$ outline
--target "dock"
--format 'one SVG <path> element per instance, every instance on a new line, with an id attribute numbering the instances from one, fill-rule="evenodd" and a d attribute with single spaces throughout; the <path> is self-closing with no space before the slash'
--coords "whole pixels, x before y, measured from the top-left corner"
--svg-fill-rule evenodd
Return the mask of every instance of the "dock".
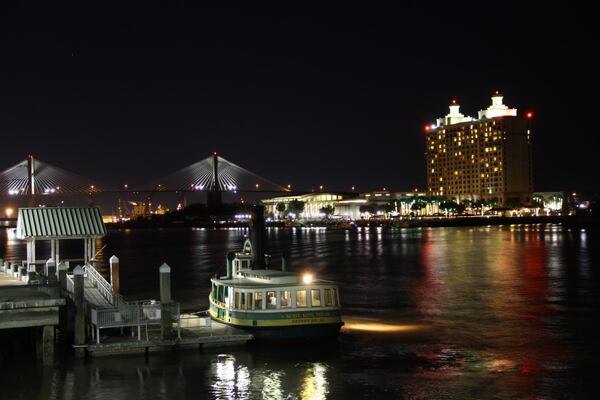
<path id="1" fill-rule="evenodd" d="M 203 317 L 192 317 L 185 315 L 180 319 L 188 324 L 194 319 L 200 321 L 205 320 L 200 325 L 181 328 L 178 336 L 172 339 L 161 339 L 157 333 L 153 332 L 147 337 L 140 340 L 134 337 L 106 337 L 99 343 L 88 344 L 83 346 L 88 354 L 93 357 L 129 354 L 144 354 L 169 351 L 174 352 L 185 350 L 219 347 L 238 346 L 244 345 L 253 339 L 253 335 L 218 322 L 213 321 L 207 322 Z"/>
<path id="2" fill-rule="evenodd" d="M 110 257 L 110 282 L 97 269 L 95 240 L 105 235 L 106 231 L 98 209 L 89 207 L 56 209 L 48 208 L 20 208 L 17 226 L 17 238 L 27 242 L 27 260 L 7 260 L 0 258 L 0 329 L 33 328 L 37 330 L 45 364 L 52 364 L 54 359 L 55 333 L 57 329 L 73 339 L 71 345 L 77 357 L 170 351 L 189 348 L 242 345 L 253 339 L 252 335 L 220 323 L 213 322 L 206 313 L 180 314 L 180 304 L 171 298 L 171 267 L 164 263 L 159 267 L 160 285 L 160 300 L 127 301 L 120 293 L 120 262 L 116 256 Z M 70 267 L 73 260 L 59 259 L 60 240 L 84 239 L 84 251 L 83 266 Z M 51 241 L 51 256 L 45 262 L 36 257 L 36 241 Z"/>

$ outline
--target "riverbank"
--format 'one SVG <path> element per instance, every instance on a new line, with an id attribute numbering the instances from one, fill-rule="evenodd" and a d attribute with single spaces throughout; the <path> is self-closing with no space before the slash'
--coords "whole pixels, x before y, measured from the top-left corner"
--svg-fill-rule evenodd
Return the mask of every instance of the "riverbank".
<path id="1" fill-rule="evenodd" d="M 600 219 L 589 216 L 530 216 L 514 217 L 492 216 L 476 216 L 458 217 L 414 217 L 410 218 L 381 220 L 375 219 L 364 219 L 355 221 L 351 224 L 340 224 L 332 220 L 295 222 L 292 226 L 285 222 L 268 222 L 266 226 L 284 228 L 323 227 L 331 229 L 354 229 L 358 227 L 408 228 L 421 227 L 453 227 L 525 224 L 560 224 L 571 227 L 584 227 L 600 226 Z M 245 221 L 168 221 L 146 220 L 136 220 L 116 223 L 108 223 L 107 227 L 114 229 L 143 229 L 189 227 L 210 229 L 227 228 L 246 228 L 250 225 Z"/>

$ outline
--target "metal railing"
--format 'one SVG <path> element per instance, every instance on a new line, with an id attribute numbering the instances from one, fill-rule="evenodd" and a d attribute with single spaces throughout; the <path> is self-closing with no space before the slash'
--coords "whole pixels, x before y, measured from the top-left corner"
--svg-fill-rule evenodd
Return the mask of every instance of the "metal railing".
<path id="1" fill-rule="evenodd" d="M 91 265 L 84 265 L 83 268 L 85 274 L 87 278 L 98 290 L 105 299 L 115 306 L 119 306 L 119 304 L 122 300 L 121 296 L 115 295 L 112 287 L 108 281 Z"/>
<path id="2" fill-rule="evenodd" d="M 141 340 L 140 331 L 140 327 L 145 327 L 146 335 L 146 340 L 148 340 L 148 327 L 152 325 L 160 325 L 163 305 L 159 302 L 153 301 L 140 301 L 128 303 L 124 302 L 118 307 L 91 310 L 91 323 L 95 331 L 95 341 L 100 344 L 100 329 L 119 327 L 138 327 L 138 339 Z M 171 324 L 176 325 L 177 337 L 181 339 L 180 312 L 180 307 L 179 303 L 174 302 L 170 303 Z"/>
<path id="3" fill-rule="evenodd" d="M 72 277 L 70 275 L 66 274 L 66 287 L 67 293 L 72 294 L 74 293 L 74 281 Z"/>

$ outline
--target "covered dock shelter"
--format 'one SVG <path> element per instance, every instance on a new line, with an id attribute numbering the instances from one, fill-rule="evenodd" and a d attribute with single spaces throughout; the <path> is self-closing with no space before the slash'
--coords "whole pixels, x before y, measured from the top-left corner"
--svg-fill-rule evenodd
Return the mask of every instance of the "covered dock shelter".
<path id="1" fill-rule="evenodd" d="M 108 234 L 103 221 L 99 207 L 36 207 L 32 208 L 19 208 L 16 232 L 16 238 L 27 241 L 27 265 L 43 264 L 48 260 L 47 256 L 39 261 L 36 257 L 36 241 L 50 241 L 51 252 L 50 257 L 58 264 L 60 260 L 60 241 L 78 239 L 84 241 L 84 255 L 81 260 L 86 263 L 93 259 L 96 253 L 95 240 Z"/>

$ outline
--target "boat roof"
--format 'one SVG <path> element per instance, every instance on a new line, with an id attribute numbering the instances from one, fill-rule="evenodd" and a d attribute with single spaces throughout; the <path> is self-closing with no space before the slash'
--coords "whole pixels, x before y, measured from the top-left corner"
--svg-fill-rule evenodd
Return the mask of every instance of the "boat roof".
<path id="1" fill-rule="evenodd" d="M 265 269 L 243 269 L 238 271 L 237 275 L 231 278 L 222 277 L 211 279 L 214 281 L 228 286 L 241 287 L 257 287 L 294 286 L 312 286 L 322 284 L 332 284 L 333 282 L 320 279 L 315 279 L 309 284 L 305 284 L 302 280 L 302 274 L 294 272 Z"/>

